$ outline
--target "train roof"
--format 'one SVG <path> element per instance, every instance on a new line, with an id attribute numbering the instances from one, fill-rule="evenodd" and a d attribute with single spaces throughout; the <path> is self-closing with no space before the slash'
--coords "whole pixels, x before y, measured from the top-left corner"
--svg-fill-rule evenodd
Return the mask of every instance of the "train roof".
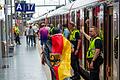
<path id="1" fill-rule="evenodd" d="M 49 12 L 42 16 L 37 18 L 30 21 L 28 22 L 32 22 L 37 21 L 43 19 L 47 18 L 45 17 L 47 16 L 48 17 L 52 17 L 53 16 L 65 14 L 70 12 L 71 11 L 76 9 L 76 10 L 81 8 L 89 6 L 95 4 L 99 2 L 99 0 L 77 0 L 71 3 L 61 7 L 51 12 Z"/>

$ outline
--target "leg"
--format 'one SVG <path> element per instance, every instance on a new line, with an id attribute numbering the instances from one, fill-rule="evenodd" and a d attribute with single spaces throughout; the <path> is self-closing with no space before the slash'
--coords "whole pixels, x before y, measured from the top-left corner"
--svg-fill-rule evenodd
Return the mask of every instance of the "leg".
<path id="1" fill-rule="evenodd" d="M 29 46 L 31 43 L 31 34 L 29 37 Z"/>
<path id="2" fill-rule="evenodd" d="M 31 35 L 31 46 L 33 46 L 33 35 Z"/>
<path id="3" fill-rule="evenodd" d="M 90 70 L 90 80 L 100 80 L 99 77 L 99 69 L 95 70 L 97 69 L 94 69 Z"/>
<path id="4" fill-rule="evenodd" d="M 26 42 L 28 46 L 29 44 L 29 39 L 28 41 L 29 38 L 27 34 L 26 36 Z"/>
<path id="5" fill-rule="evenodd" d="M 36 36 L 34 34 L 34 44 L 36 44 Z"/>
<path id="6" fill-rule="evenodd" d="M 18 44 L 22 44 L 20 42 L 20 38 L 18 34 Z"/>
<path id="7" fill-rule="evenodd" d="M 80 79 L 80 76 L 78 70 L 79 72 L 79 66 L 80 68 L 79 63 L 79 61 L 76 55 L 72 54 L 71 57 L 71 65 L 74 72 L 74 76 L 72 78 L 73 80 L 78 79 Z M 74 78 L 76 79 L 73 79 Z"/>

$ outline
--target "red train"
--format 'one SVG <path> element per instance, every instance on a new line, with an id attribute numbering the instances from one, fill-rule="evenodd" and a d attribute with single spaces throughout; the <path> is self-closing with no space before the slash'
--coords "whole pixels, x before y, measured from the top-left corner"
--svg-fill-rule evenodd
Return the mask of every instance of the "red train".
<path id="1" fill-rule="evenodd" d="M 37 20 L 36 18 L 35 22 L 43 21 L 47 20 L 46 23 L 51 23 L 55 25 L 53 26 L 57 26 L 59 24 L 69 24 L 69 21 L 73 21 L 76 25 L 77 28 L 80 28 L 80 24 L 82 19 L 84 19 L 85 22 L 88 18 L 90 20 L 89 25 L 91 27 L 93 25 L 99 28 L 100 35 L 103 40 L 104 50 L 103 49 L 104 64 L 102 67 L 102 74 L 103 72 L 102 79 L 100 80 L 118 80 L 120 79 L 119 75 L 120 77 L 119 70 L 120 72 L 119 66 L 120 68 L 119 63 L 120 58 L 119 55 L 120 55 L 119 52 L 120 51 L 119 46 L 119 24 L 120 22 L 119 22 L 120 2 L 119 0 L 75 0 L 77 1 L 73 2 L 72 3 L 57 9 L 51 12 L 47 13 L 47 15 L 44 15 Z M 86 63 L 85 65 L 86 59 L 86 57 L 85 56 L 88 49 L 88 41 L 84 38 L 82 36 L 82 58 L 85 69 L 86 67 Z M 89 33 L 89 26 L 88 28 L 85 24 L 85 32 Z"/>

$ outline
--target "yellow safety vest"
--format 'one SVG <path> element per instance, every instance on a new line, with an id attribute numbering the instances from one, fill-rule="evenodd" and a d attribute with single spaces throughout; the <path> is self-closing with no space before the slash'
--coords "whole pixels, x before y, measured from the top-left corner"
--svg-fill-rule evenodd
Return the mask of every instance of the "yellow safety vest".
<path id="1" fill-rule="evenodd" d="M 75 36 L 76 32 L 80 33 L 79 30 L 74 30 L 70 33 L 69 40 L 72 41 L 76 41 L 76 40 Z"/>
<path id="2" fill-rule="evenodd" d="M 20 32 L 18 27 L 15 27 L 15 33 L 17 34 L 21 33 Z"/>
<path id="3" fill-rule="evenodd" d="M 95 41 L 96 39 L 100 39 L 101 41 L 101 38 L 100 37 L 96 37 L 95 39 L 90 40 L 90 44 L 87 52 L 87 56 L 85 57 L 89 58 L 93 58 L 95 51 Z"/>

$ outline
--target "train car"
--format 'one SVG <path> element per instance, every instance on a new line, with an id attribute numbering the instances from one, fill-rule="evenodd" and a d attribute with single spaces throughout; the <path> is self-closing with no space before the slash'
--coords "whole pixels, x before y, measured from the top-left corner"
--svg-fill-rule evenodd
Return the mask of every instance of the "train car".
<path id="1" fill-rule="evenodd" d="M 89 25 L 86 25 L 85 23 L 85 32 L 88 33 L 89 33 L 89 28 L 92 26 L 94 26 L 98 28 L 99 30 L 99 34 L 101 38 L 103 41 L 103 50 L 104 64 L 103 64 L 101 72 L 104 75 L 101 75 L 101 80 L 118 80 L 120 79 L 119 76 L 120 76 L 119 71 L 120 71 L 119 66 L 119 62 L 120 58 L 119 53 L 120 49 L 119 48 L 119 24 L 120 22 L 119 17 L 120 1 L 118 0 L 112 0 L 114 1 L 106 0 L 85 0 L 87 1 L 81 0 L 76 0 L 76 1 L 64 7 L 63 9 L 67 9 L 65 10 L 61 10 L 62 8 L 60 9 L 61 11 L 61 13 L 57 14 L 54 13 L 54 16 L 52 16 L 53 14 L 50 16 L 48 17 L 51 19 L 51 23 L 55 25 L 60 24 L 69 24 L 69 21 L 73 21 L 76 25 L 76 28 L 80 29 L 81 26 L 80 25 L 82 18 L 85 22 L 88 18 L 89 20 Z M 88 49 L 89 45 L 89 42 L 85 39 L 87 38 L 81 37 L 82 39 L 82 57 L 80 57 L 83 61 L 82 60 L 85 70 L 86 68 L 86 53 Z M 56 10 L 57 12 L 59 11 L 57 10 Z M 56 18 L 54 17 L 57 16 Z M 48 14 L 49 16 L 49 13 Z"/>

